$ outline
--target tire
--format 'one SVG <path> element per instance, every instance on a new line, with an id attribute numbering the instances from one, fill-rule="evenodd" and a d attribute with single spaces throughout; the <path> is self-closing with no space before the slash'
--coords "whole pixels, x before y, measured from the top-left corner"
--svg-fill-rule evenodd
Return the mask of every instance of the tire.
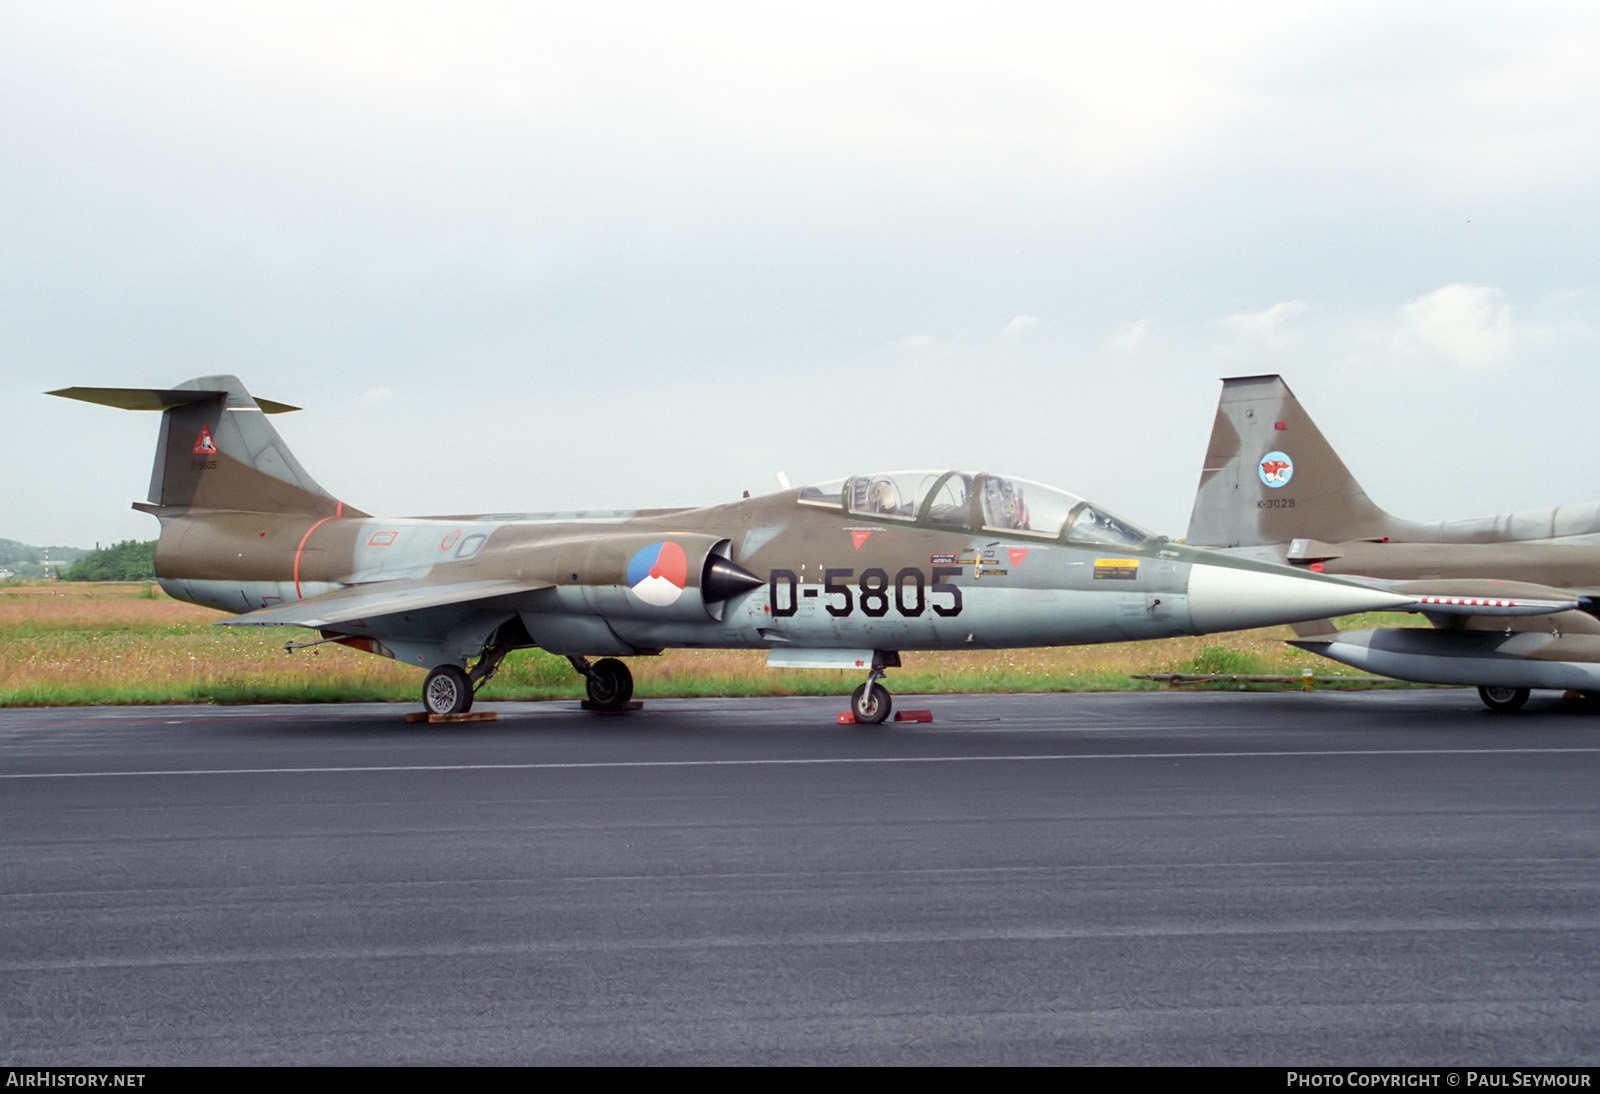
<path id="1" fill-rule="evenodd" d="M 892 708 L 892 700 L 890 694 L 881 685 L 874 683 L 870 685 L 862 684 L 851 695 L 851 710 L 858 724 L 879 725 L 888 717 Z"/>
<path id="2" fill-rule="evenodd" d="M 465 671 L 452 663 L 434 668 L 426 677 L 423 688 L 423 705 L 428 714 L 441 716 L 466 713 L 471 709 L 473 698 L 473 689 Z"/>
<path id="3" fill-rule="evenodd" d="M 611 711 L 624 709 L 632 698 L 634 684 L 630 671 L 626 664 L 614 658 L 604 658 L 594 663 L 586 680 L 586 690 L 589 701 L 597 709 Z"/>
<path id="4" fill-rule="evenodd" d="M 1481 700 L 1490 711 L 1499 714 L 1509 714 L 1520 710 L 1529 698 L 1530 690 L 1525 688 L 1479 686 L 1478 691 Z"/>

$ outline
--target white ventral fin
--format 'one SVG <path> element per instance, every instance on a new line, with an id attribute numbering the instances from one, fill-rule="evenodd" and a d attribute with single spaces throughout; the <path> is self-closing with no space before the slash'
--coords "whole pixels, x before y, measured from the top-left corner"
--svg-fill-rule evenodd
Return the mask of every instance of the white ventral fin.
<path id="1" fill-rule="evenodd" d="M 766 668 L 869 670 L 873 665 L 875 650 L 865 649 L 774 648 L 769 650 Z"/>

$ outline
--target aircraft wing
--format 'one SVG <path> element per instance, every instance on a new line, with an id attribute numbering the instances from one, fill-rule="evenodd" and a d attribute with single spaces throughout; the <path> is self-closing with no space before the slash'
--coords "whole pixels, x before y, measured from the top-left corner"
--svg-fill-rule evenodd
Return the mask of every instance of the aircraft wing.
<path id="1" fill-rule="evenodd" d="M 1582 602 L 1579 596 L 1568 590 L 1523 582 L 1513 582 L 1485 579 L 1390 581 L 1380 583 L 1395 592 L 1416 595 L 1415 602 L 1395 610 L 1420 612 L 1429 615 L 1482 616 L 1525 616 L 1551 614 L 1579 608 Z"/>
<path id="2" fill-rule="evenodd" d="M 524 593 L 551 586 L 549 582 L 495 579 L 443 584 L 418 580 L 393 580 L 354 585 L 333 592 L 291 603 L 264 608 L 221 621 L 215 625 L 232 626 L 295 626 L 313 628 L 333 627 L 343 623 Z"/>
<path id="3" fill-rule="evenodd" d="M 1430 595 L 1419 597 L 1412 605 L 1405 605 L 1393 610 L 1418 612 L 1429 615 L 1488 616 L 1523 616 L 1553 614 L 1578 608 L 1581 602 L 1574 597 L 1562 600 L 1523 598 L 1486 598 Z"/>

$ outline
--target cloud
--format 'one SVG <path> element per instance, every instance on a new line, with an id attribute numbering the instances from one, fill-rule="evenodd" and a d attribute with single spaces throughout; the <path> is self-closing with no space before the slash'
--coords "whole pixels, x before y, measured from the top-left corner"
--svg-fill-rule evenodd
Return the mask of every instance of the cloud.
<path id="1" fill-rule="evenodd" d="M 1136 352 L 1145 339 L 1149 323 L 1149 317 L 1144 317 L 1119 329 L 1106 342 L 1107 348 L 1118 353 L 1130 355 Z"/>
<path id="2" fill-rule="evenodd" d="M 1007 338 L 1021 336 L 1040 322 L 1036 317 L 1020 314 L 1011 319 L 1002 332 L 1002 337 Z"/>
<path id="3" fill-rule="evenodd" d="M 1283 345 L 1287 341 L 1284 328 L 1289 321 L 1309 310 L 1309 305 L 1298 299 L 1278 303 L 1260 311 L 1234 314 L 1227 317 L 1223 322 L 1239 338 L 1275 348 Z"/>
<path id="4" fill-rule="evenodd" d="M 1475 286 L 1456 283 L 1448 285 L 1410 301 L 1401 308 L 1401 332 L 1404 339 L 1463 368 L 1477 370 L 1491 368 L 1508 360 L 1513 350 L 1514 336 L 1512 312 L 1502 290 L 1491 286 Z"/>
<path id="5" fill-rule="evenodd" d="M 392 401 L 394 397 L 394 391 L 389 386 L 381 385 L 363 391 L 358 398 L 358 402 L 362 404 L 373 404 L 386 403 Z"/>

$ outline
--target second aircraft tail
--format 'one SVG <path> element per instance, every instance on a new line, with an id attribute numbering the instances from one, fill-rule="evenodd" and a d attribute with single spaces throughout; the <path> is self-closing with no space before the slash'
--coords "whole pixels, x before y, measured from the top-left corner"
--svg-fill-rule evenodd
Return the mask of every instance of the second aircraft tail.
<path id="1" fill-rule="evenodd" d="M 1284 543 L 1299 538 L 1338 542 L 1386 537 L 1401 523 L 1372 502 L 1278 374 L 1225 379 L 1187 534 L 1188 543 L 1201 546 L 1245 547 Z"/>

